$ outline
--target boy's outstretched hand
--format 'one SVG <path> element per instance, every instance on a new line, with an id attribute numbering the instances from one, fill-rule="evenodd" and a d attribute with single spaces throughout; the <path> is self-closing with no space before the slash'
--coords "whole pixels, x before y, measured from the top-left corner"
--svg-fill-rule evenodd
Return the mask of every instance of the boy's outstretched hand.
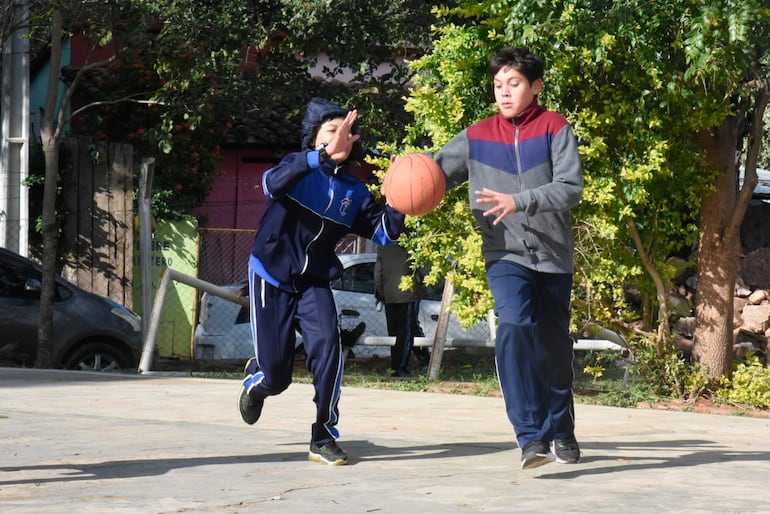
<path id="1" fill-rule="evenodd" d="M 346 160 L 351 152 L 353 144 L 360 139 L 360 135 L 352 133 L 352 129 L 358 115 L 357 110 L 348 111 L 348 113 L 338 127 L 332 138 L 327 145 L 326 150 L 332 160 L 338 162 L 342 162 Z"/>
<path id="2" fill-rule="evenodd" d="M 499 224 L 505 216 L 516 212 L 516 207 L 514 199 L 511 195 L 497 192 L 486 188 L 473 192 L 477 197 L 476 201 L 480 204 L 490 204 L 493 206 L 482 213 L 485 216 L 496 216 L 493 222 L 493 226 Z"/>

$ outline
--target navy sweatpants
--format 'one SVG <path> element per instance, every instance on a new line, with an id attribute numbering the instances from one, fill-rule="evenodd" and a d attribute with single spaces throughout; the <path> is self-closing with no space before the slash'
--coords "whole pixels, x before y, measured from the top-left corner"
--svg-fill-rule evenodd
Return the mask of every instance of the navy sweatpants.
<path id="1" fill-rule="evenodd" d="M 280 394 L 292 383 L 296 339 L 295 321 L 300 327 L 307 356 L 307 366 L 313 377 L 315 392 L 314 400 L 317 408 L 316 420 L 312 426 L 311 441 L 321 446 L 340 437 L 336 427 L 338 420 L 338 408 L 344 365 L 344 358 L 341 345 L 335 301 L 329 286 L 308 285 L 299 293 L 290 293 L 273 286 L 262 279 L 250 268 L 249 275 L 249 290 L 251 302 L 251 326 L 256 358 L 256 369 L 246 371 L 254 375 L 249 383 L 243 382 L 250 395 L 265 397 Z"/>
<path id="2" fill-rule="evenodd" d="M 419 302 L 415 301 L 403 303 L 386 303 L 385 307 L 387 328 L 389 336 L 396 336 L 395 344 L 391 348 L 391 370 L 398 372 L 408 372 L 408 366 L 419 324 L 418 318 L 419 308 Z"/>
<path id="3" fill-rule="evenodd" d="M 487 266 L 487 279 L 495 301 L 495 309 L 498 320 L 495 348 L 497 371 L 508 417 L 514 428 L 518 444 L 522 448 L 532 441 L 548 442 L 573 435 L 575 426 L 572 390 L 573 374 L 573 344 L 569 332 L 572 274 L 551 274 L 538 272 L 508 261 L 497 261 Z"/>

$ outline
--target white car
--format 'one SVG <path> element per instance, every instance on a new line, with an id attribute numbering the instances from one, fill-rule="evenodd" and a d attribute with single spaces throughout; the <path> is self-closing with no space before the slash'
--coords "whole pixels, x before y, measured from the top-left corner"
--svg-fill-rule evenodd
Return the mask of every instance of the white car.
<path id="1" fill-rule="evenodd" d="M 375 287 L 374 270 L 376 253 L 339 254 L 344 270 L 342 276 L 331 284 L 339 315 L 339 324 L 342 331 L 343 345 L 352 346 L 355 357 L 389 356 L 388 337 L 385 312 L 375 299 L 374 292 Z M 250 329 L 248 308 L 208 293 L 204 293 L 201 300 L 199 323 L 195 331 L 195 358 L 200 359 L 245 359 L 254 353 Z M 441 292 L 440 288 L 420 302 L 419 320 L 425 336 L 416 340 L 417 345 L 431 345 L 435 334 L 441 306 Z M 482 322 L 464 331 L 455 316 L 451 314 L 447 331 L 447 342 L 459 339 L 477 341 L 480 346 L 489 340 L 489 323 Z M 246 282 L 226 287 L 241 291 L 245 296 L 248 292 Z M 299 333 L 297 345 L 301 344 L 301 337 Z"/>

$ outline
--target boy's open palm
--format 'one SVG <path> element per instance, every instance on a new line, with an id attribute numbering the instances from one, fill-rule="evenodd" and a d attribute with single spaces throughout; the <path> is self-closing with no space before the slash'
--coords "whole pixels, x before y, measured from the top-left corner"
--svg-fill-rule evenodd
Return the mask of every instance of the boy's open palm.
<path id="1" fill-rule="evenodd" d="M 342 162 L 346 160 L 351 152 L 353 144 L 360 139 L 360 135 L 356 134 L 352 134 L 352 129 L 358 115 L 356 109 L 348 112 L 329 142 L 326 149 L 331 158 L 337 162 Z"/>

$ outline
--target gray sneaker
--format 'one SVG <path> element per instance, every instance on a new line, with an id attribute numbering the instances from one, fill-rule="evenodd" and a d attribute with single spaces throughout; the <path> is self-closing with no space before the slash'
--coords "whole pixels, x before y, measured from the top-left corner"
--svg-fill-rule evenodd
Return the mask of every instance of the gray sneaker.
<path id="1" fill-rule="evenodd" d="M 577 441 L 574 435 L 564 439 L 557 439 L 551 442 L 551 450 L 555 457 L 556 462 L 563 464 L 571 464 L 578 463 L 580 459 L 580 449 Z"/>
<path id="2" fill-rule="evenodd" d="M 532 469 L 539 467 L 554 461 L 554 455 L 550 452 L 546 443 L 542 441 L 532 441 L 525 446 L 522 450 L 521 467 L 523 470 Z"/>
<path id="3" fill-rule="evenodd" d="M 348 455 L 337 445 L 335 441 L 332 441 L 321 446 L 319 446 L 311 442 L 309 452 L 309 460 L 335 466 L 346 465 L 348 461 Z"/>

